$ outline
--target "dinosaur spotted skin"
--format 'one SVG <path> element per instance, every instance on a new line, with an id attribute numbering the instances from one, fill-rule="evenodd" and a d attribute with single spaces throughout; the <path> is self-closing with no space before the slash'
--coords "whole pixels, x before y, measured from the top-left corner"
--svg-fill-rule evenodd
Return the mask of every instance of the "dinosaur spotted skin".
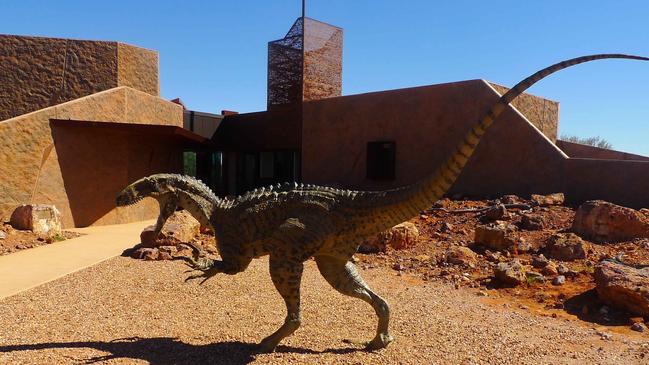
<path id="1" fill-rule="evenodd" d="M 282 339 L 291 334 L 300 326 L 300 286 L 304 261 L 314 256 L 319 270 L 328 283 L 339 292 L 365 301 L 373 307 L 378 318 L 377 334 L 368 344 L 369 350 L 386 347 L 393 339 L 389 332 L 390 309 L 387 302 L 369 288 L 350 261 L 360 242 L 418 214 L 444 195 L 455 181 L 473 153 L 485 132 L 511 101 L 539 80 L 554 72 L 580 63 L 607 58 L 649 60 L 645 57 L 616 54 L 602 54 L 576 58 L 555 64 L 532 75 L 509 90 L 467 134 L 447 161 L 428 177 L 410 186 L 382 191 L 352 191 L 320 186 L 286 183 L 255 190 L 231 199 L 219 199 L 205 184 L 191 177 L 171 174 L 158 174 L 143 178 L 126 187 L 117 197 L 117 206 L 133 205 L 146 196 L 158 200 L 161 212 L 156 225 L 156 234 L 160 232 L 167 218 L 179 207 L 188 211 L 205 226 L 210 226 L 214 231 L 221 260 L 189 260 L 192 267 L 201 272 L 187 279 L 201 278 L 205 280 L 219 273 L 234 274 L 245 270 L 254 258 L 269 255 L 270 274 L 274 285 L 285 301 L 287 314 L 284 324 L 275 332 L 261 341 L 261 351 L 272 351 Z"/>

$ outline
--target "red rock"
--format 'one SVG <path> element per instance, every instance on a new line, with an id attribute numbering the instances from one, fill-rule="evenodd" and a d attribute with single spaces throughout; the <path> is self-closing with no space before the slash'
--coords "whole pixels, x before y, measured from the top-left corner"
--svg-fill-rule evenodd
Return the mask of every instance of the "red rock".
<path id="1" fill-rule="evenodd" d="M 149 260 L 155 260 L 159 257 L 159 253 L 158 249 L 152 248 L 141 247 L 131 253 L 131 257 L 138 259 Z"/>
<path id="2" fill-rule="evenodd" d="M 522 265 L 519 261 L 515 259 L 510 262 L 506 262 L 500 263 L 494 268 L 494 278 L 499 282 L 506 285 L 519 285 L 527 280 L 526 273 Z"/>
<path id="3" fill-rule="evenodd" d="M 396 250 L 412 247 L 418 242 L 419 236 L 419 231 L 416 226 L 416 225 L 410 222 L 405 222 L 395 226 L 390 229 L 379 234 L 373 238 L 362 243 L 359 247 L 358 251 L 364 253 L 370 253 L 385 252 L 387 246 L 389 246 Z"/>
<path id="4" fill-rule="evenodd" d="M 600 299 L 609 306 L 620 308 L 639 316 L 649 317 L 649 268 L 639 269 L 624 265 L 608 261 L 602 261 L 596 267 L 594 273 L 597 293 Z"/>
<path id="5" fill-rule="evenodd" d="M 477 261 L 477 254 L 467 247 L 461 246 L 453 246 L 446 251 L 446 261 L 452 264 L 468 266 L 475 265 Z"/>
<path id="6" fill-rule="evenodd" d="M 531 231 L 536 230 L 540 230 L 544 229 L 546 224 L 545 219 L 540 215 L 533 215 L 523 214 L 520 225 L 522 229 Z"/>
<path id="7" fill-rule="evenodd" d="M 531 199 L 532 203 L 541 206 L 563 205 L 565 198 L 563 193 L 553 193 L 555 194 L 543 195 L 532 194 Z"/>
<path id="8" fill-rule="evenodd" d="M 549 238 L 546 244 L 546 249 L 548 257 L 563 261 L 573 261 L 573 260 L 586 258 L 586 252 L 588 249 L 588 244 L 583 241 L 580 237 L 572 233 L 558 233 Z"/>
<path id="9" fill-rule="evenodd" d="M 22 205 L 16 208 L 12 214 L 10 219 L 10 223 L 15 229 L 22 230 L 30 230 L 39 235 L 50 237 L 62 234 L 62 226 L 60 213 L 56 207 L 52 205 L 47 205 L 35 204 L 33 205 Z"/>
<path id="10" fill-rule="evenodd" d="M 173 259 L 171 255 L 171 254 L 167 253 L 169 252 L 160 251 L 159 250 L 157 260 L 171 260 Z"/>
<path id="11" fill-rule="evenodd" d="M 501 222 L 500 222 L 483 225 L 476 226 L 474 239 L 475 243 L 482 245 L 490 249 L 498 251 L 506 251 L 514 248 L 518 240 L 518 236 L 515 232 L 515 226 Z"/>
<path id="12" fill-rule="evenodd" d="M 645 238 L 649 237 L 649 217 L 640 212 L 630 208 L 624 207 L 600 200 L 595 200 L 586 202 L 579 207 L 576 213 L 572 226 L 572 230 L 579 235 L 594 242 L 614 242 L 630 240 L 636 238 Z"/>
<path id="13" fill-rule="evenodd" d="M 152 248 L 162 246 L 175 246 L 183 242 L 189 242 L 200 234 L 200 223 L 186 211 L 182 210 L 174 213 L 166 222 L 160 234 L 157 238 L 153 237 L 155 226 L 153 225 L 145 228 L 140 235 L 142 246 Z"/>

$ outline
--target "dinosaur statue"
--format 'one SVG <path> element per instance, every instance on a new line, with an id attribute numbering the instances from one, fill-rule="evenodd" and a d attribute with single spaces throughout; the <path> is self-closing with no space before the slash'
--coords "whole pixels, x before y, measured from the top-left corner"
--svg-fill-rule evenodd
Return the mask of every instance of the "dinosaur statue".
<path id="1" fill-rule="evenodd" d="M 525 79 L 503 95 L 484 117 L 475 124 L 445 163 L 426 178 L 412 185 L 384 191 L 359 191 L 341 190 L 328 187 L 289 183 L 257 189 L 235 198 L 223 199 L 217 197 L 206 185 L 191 177 L 169 174 L 159 174 L 143 178 L 126 187 L 117 197 L 117 206 L 124 206 L 136 203 L 144 197 L 153 197 L 159 201 L 160 215 L 157 222 L 156 233 L 160 231 L 167 218 L 179 207 L 188 211 L 204 225 L 213 228 L 221 260 L 213 260 L 202 257 L 197 261 L 189 258 L 190 266 L 201 273 L 190 276 L 187 280 L 199 278 L 206 280 L 219 273 L 234 274 L 244 271 L 253 259 L 268 254 L 272 281 L 285 302 L 287 309 L 285 321 L 279 329 L 261 341 L 260 351 L 273 351 L 280 341 L 294 332 L 300 325 L 300 284 L 305 260 L 314 257 L 320 272 L 330 285 L 343 294 L 358 298 L 370 304 L 378 316 L 377 334 L 367 345 L 368 350 L 386 347 L 393 339 L 388 329 L 390 311 L 387 302 L 371 290 L 361 277 L 350 260 L 362 240 L 415 216 L 441 198 L 456 180 L 488 128 L 514 98 L 536 82 L 554 72 L 581 63 L 599 59 L 614 58 L 649 60 L 645 57 L 617 54 L 600 54 L 571 59 L 546 68 Z"/>

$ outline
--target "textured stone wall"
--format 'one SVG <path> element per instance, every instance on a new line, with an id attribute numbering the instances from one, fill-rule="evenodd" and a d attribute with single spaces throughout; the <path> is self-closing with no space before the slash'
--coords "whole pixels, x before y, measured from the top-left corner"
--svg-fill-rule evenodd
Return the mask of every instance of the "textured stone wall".
<path id="1" fill-rule="evenodd" d="M 158 52 L 121 43 L 117 43 L 117 50 L 118 68 L 117 72 L 118 80 L 117 84 L 120 86 L 126 86 L 143 91 L 152 95 L 159 96 L 159 76 L 158 69 L 159 65 Z"/>
<path id="2" fill-rule="evenodd" d="M 36 37 L 0 35 L 0 121 L 109 89 L 122 85 L 132 87 L 154 95 L 159 95 L 158 78 L 158 58 L 156 52 L 113 42 L 89 41 Z"/>
<path id="3" fill-rule="evenodd" d="M 559 116 L 559 104 L 560 103 L 529 94 L 525 93 L 516 98 L 511 104 L 518 110 L 535 126 L 547 137 L 552 141 L 556 143 L 558 130 Z M 501 95 L 507 92 L 509 88 L 493 83 L 488 83 Z"/>
<path id="4" fill-rule="evenodd" d="M 126 174 L 125 166 L 134 166 L 142 161 L 156 167 L 159 159 L 166 161 L 167 165 L 173 167 L 173 161 L 165 160 L 169 156 L 151 151 L 144 153 L 128 153 L 129 147 L 133 150 L 146 145 L 148 137 L 126 143 L 115 137 L 88 136 L 70 139 L 59 133 L 56 139 L 49 119 L 62 119 L 172 125 L 182 127 L 182 107 L 146 93 L 125 87 L 119 87 L 0 122 L 0 215 L 8 216 L 17 205 L 28 203 L 54 204 L 61 212 L 64 225 L 68 227 L 92 224 L 104 224 L 121 223 L 155 217 L 158 208 L 150 202 L 127 208 L 114 208 L 105 205 L 105 198 L 92 201 L 91 194 L 80 200 L 70 201 L 71 196 L 78 193 L 79 183 L 70 184 L 81 170 L 89 176 L 108 176 L 102 173 L 114 172 L 115 176 L 106 179 L 117 179 L 119 183 L 104 183 L 99 179 L 86 179 L 86 188 L 104 197 L 115 193 L 115 186 L 127 184 L 140 174 L 144 176 L 157 168 L 132 169 Z M 79 161 L 85 161 L 83 170 L 64 168 L 61 162 L 61 151 L 67 151 L 66 156 L 73 156 L 63 146 L 76 143 L 90 148 L 77 148 Z M 79 209 L 79 202 L 90 206 L 82 209 L 96 209 L 92 216 L 85 217 L 76 213 Z M 98 147 L 90 154 L 93 145 Z M 89 221 L 91 217 L 97 221 Z"/>

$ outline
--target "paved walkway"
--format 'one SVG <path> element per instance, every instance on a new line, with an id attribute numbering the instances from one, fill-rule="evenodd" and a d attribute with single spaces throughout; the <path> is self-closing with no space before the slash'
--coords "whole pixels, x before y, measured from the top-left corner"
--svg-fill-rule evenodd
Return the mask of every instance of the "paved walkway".
<path id="1" fill-rule="evenodd" d="M 9 296 L 45 283 L 119 255 L 126 249 L 136 244 L 139 240 L 139 235 L 143 228 L 156 222 L 152 220 L 119 225 L 97 226 L 69 230 L 85 234 L 84 236 L 52 244 L 16 252 L 0 257 L 0 299 Z"/>

